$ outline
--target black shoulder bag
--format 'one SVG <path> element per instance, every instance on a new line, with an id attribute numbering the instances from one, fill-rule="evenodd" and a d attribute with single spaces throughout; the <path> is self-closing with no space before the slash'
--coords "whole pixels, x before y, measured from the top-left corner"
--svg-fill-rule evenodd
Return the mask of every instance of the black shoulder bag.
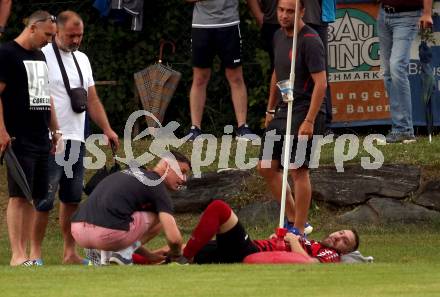
<path id="1" fill-rule="evenodd" d="M 62 61 L 58 47 L 54 39 L 52 41 L 52 46 L 54 50 L 61 72 L 66 90 L 71 100 L 71 106 L 74 112 L 81 113 L 87 110 L 87 91 L 83 87 L 75 88 L 71 89 L 67 74 Z M 75 56 L 73 52 L 72 53 L 73 59 L 80 77 L 81 85 L 84 86 L 82 73 Z"/>

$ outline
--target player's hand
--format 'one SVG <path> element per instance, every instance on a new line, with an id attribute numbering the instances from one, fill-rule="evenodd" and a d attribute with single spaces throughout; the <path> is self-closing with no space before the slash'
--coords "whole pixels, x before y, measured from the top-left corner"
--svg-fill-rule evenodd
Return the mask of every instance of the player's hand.
<path id="1" fill-rule="evenodd" d="M 298 136 L 305 136 L 309 139 L 313 136 L 313 132 L 314 128 L 313 123 L 312 123 L 309 121 L 305 120 L 301 125 L 298 132 Z"/>
<path id="2" fill-rule="evenodd" d="M 294 234 L 290 232 L 286 233 L 286 234 L 284 238 L 286 242 L 297 241 L 300 239 L 300 236 Z"/>
<path id="3" fill-rule="evenodd" d="M 273 114 L 267 113 L 265 119 L 264 127 L 267 128 L 270 122 L 273 120 L 274 116 Z"/>
<path id="4" fill-rule="evenodd" d="M 62 134 L 60 134 L 56 133 L 52 135 L 52 141 L 51 139 L 52 144 L 50 152 L 52 154 L 58 154 L 64 151 L 64 142 L 62 138 Z"/>

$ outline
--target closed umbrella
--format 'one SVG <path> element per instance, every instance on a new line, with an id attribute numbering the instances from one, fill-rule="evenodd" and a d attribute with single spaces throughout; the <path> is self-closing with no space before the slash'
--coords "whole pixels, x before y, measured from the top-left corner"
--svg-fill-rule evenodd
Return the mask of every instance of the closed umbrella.
<path id="1" fill-rule="evenodd" d="M 435 79 L 433 75 L 433 68 L 431 64 L 432 56 L 432 52 L 430 47 L 428 46 L 426 38 L 423 38 L 427 34 L 422 34 L 422 41 L 419 46 L 419 55 L 421 67 L 421 74 L 420 74 L 422 86 L 422 93 L 421 97 L 425 107 L 426 124 L 428 132 L 429 137 L 429 141 L 431 144 L 432 138 L 433 118 L 433 114 L 432 99 L 435 87 Z"/>
<path id="2" fill-rule="evenodd" d="M 32 204 L 33 204 L 32 192 L 26 178 L 26 176 L 11 146 L 9 145 L 2 154 L 0 158 L 0 164 L 3 165 L 3 161 L 5 162 L 9 172 L 14 181 L 15 181 L 22 191 L 26 199 Z"/>
<path id="3" fill-rule="evenodd" d="M 174 93 L 181 78 L 181 73 L 166 66 L 162 63 L 163 53 L 163 49 L 166 44 L 172 45 L 172 52 L 175 53 L 175 44 L 169 41 L 161 41 L 160 46 L 160 50 L 158 63 L 150 66 L 134 74 L 135 82 L 143 108 L 147 111 L 151 112 L 161 123 L 164 117 L 165 112 Z M 146 118 L 149 127 L 157 127 L 157 122 L 151 118 Z"/>

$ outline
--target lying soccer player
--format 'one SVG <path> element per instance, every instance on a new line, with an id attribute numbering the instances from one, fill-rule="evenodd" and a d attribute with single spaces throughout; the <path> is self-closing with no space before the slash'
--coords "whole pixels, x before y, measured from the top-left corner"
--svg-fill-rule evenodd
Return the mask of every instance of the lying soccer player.
<path id="1" fill-rule="evenodd" d="M 271 251 L 275 250 L 276 238 L 264 240 L 251 240 L 249 236 L 228 204 L 220 200 L 215 200 L 207 207 L 184 249 L 180 263 L 191 262 L 200 264 L 205 263 L 235 263 L 242 262 L 245 257 L 251 254 L 259 252 Z M 340 230 L 329 235 L 321 241 L 308 240 L 302 237 L 297 236 L 288 232 L 285 238 L 286 244 L 286 251 L 292 251 L 312 258 L 312 262 L 329 263 L 340 262 L 341 255 L 357 250 L 359 245 L 359 236 L 355 230 Z M 216 241 L 210 240 L 216 235 Z"/>

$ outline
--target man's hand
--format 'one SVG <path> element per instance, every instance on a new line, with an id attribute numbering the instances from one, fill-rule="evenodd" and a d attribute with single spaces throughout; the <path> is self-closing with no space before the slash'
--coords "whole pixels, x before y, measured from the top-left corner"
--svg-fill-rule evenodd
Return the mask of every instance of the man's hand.
<path id="1" fill-rule="evenodd" d="M 312 122 L 307 120 L 304 120 L 300 127 L 298 132 L 298 136 L 306 136 L 310 139 L 313 135 L 313 133 L 314 127 Z"/>
<path id="2" fill-rule="evenodd" d="M 285 235 L 284 239 L 287 243 L 291 243 L 292 241 L 295 242 L 299 242 L 300 236 L 294 234 L 290 232 L 289 232 Z"/>
<path id="3" fill-rule="evenodd" d="M 420 26 L 422 29 L 431 28 L 433 26 L 433 22 L 432 17 L 430 14 L 424 14 L 420 17 L 419 22 Z"/>
<path id="4" fill-rule="evenodd" d="M 0 130 L 0 153 L 4 152 L 8 146 L 9 146 L 11 142 L 11 138 L 8 133 L 5 129 L 1 129 L 3 130 Z"/>
<path id="5" fill-rule="evenodd" d="M 265 125 L 264 123 L 265 128 L 267 128 L 269 123 L 273 120 L 274 116 L 273 114 L 267 113 L 265 119 Z"/>
<path id="6" fill-rule="evenodd" d="M 53 154 L 61 153 L 64 149 L 64 143 L 62 138 L 62 134 L 57 133 L 53 133 L 55 134 L 52 134 L 52 141 L 51 139 L 52 144 L 51 148 L 50 153 Z"/>
<path id="7" fill-rule="evenodd" d="M 104 131 L 104 135 L 108 138 L 109 144 L 112 143 L 117 151 L 119 147 L 119 139 L 117 134 L 111 129 L 110 129 L 106 131 Z"/>

